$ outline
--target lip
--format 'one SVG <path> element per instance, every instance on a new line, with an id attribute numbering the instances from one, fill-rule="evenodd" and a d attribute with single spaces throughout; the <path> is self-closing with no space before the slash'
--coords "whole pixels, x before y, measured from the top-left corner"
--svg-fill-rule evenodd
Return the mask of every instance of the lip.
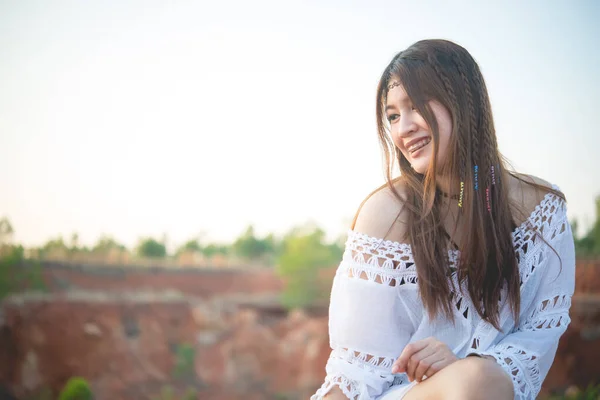
<path id="1" fill-rule="evenodd" d="M 403 145 L 406 147 L 404 148 L 408 150 L 412 145 L 424 139 L 429 138 L 429 136 L 425 136 L 417 138 L 411 140 Z"/>

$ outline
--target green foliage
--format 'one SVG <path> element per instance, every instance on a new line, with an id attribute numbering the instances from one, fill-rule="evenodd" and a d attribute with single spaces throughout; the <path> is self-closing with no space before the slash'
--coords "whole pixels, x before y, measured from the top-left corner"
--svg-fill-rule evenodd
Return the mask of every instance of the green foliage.
<path id="1" fill-rule="evenodd" d="M 10 222 L 7 217 L 3 217 L 0 221 L 0 244 L 5 242 L 14 232 L 13 228 Z"/>
<path id="2" fill-rule="evenodd" d="M 590 384 L 586 389 L 572 397 L 569 398 L 569 400 L 596 400 L 600 398 L 600 385 L 596 385 Z"/>
<path id="3" fill-rule="evenodd" d="M 263 239 L 259 239 L 255 236 L 253 227 L 249 226 L 246 230 L 232 245 L 232 249 L 235 254 L 241 257 L 252 260 L 253 259 L 257 259 L 266 254 L 274 252 L 276 245 L 273 235 L 269 235 Z"/>
<path id="4" fill-rule="evenodd" d="M 0 299 L 12 293 L 25 289 L 41 291 L 47 289 L 43 280 L 41 264 L 37 261 L 29 261 L 24 258 L 24 247 L 20 246 L 4 246 L 0 248 L 2 256 L 0 256 Z"/>
<path id="5" fill-rule="evenodd" d="M 93 395 L 88 383 L 84 378 L 78 377 L 71 377 L 68 381 L 63 389 L 60 394 L 58 400 L 93 400 Z"/>
<path id="6" fill-rule="evenodd" d="M 590 384 L 585 390 L 581 390 L 574 386 L 567 389 L 566 393 L 561 395 L 556 395 L 548 396 L 542 400 L 595 400 L 600 399 L 600 385 Z"/>
<path id="7" fill-rule="evenodd" d="M 199 243 L 198 239 L 192 239 L 187 242 L 182 246 L 177 249 L 176 254 L 178 255 L 183 253 L 187 251 L 200 252 L 201 252 L 202 248 L 200 244 Z"/>
<path id="8" fill-rule="evenodd" d="M 319 272 L 321 268 L 335 266 L 340 260 L 341 251 L 337 244 L 328 244 L 324 242 L 325 235 L 324 231 L 316 227 L 308 228 L 293 229 L 283 240 L 281 254 L 277 261 L 277 271 L 286 281 L 286 285 L 282 299 L 283 304 L 289 308 L 303 307 L 308 306 L 326 297 L 326 289 L 319 279 Z"/>
<path id="9" fill-rule="evenodd" d="M 175 350 L 175 367 L 174 365 L 173 375 L 178 378 L 183 378 L 193 376 L 195 376 L 195 366 L 194 368 L 195 350 L 192 345 L 185 343 L 181 343 L 183 344 L 178 344 Z"/>
<path id="10" fill-rule="evenodd" d="M 74 253 L 80 250 L 79 245 L 79 236 L 77 233 L 73 233 L 71 236 L 71 240 L 69 250 L 72 253 Z"/>
<path id="11" fill-rule="evenodd" d="M 43 253 L 47 253 L 52 251 L 55 250 L 64 250 L 65 252 L 68 250 L 68 246 L 65 243 L 62 237 L 63 236 L 59 236 L 46 242 L 42 248 L 41 249 Z"/>
<path id="12" fill-rule="evenodd" d="M 141 240 L 139 245 L 137 249 L 137 254 L 142 257 L 159 258 L 164 258 L 166 255 L 166 249 L 165 245 L 152 238 L 146 238 Z"/>
<path id="13" fill-rule="evenodd" d="M 98 254 L 106 254 L 114 249 L 123 251 L 126 250 L 126 247 L 116 241 L 110 236 L 106 235 L 102 235 L 98 241 L 92 249 L 92 252 Z"/>
<path id="14" fill-rule="evenodd" d="M 578 226 L 577 221 L 572 221 L 572 229 L 574 233 L 576 255 L 581 256 L 600 256 L 600 195 L 596 199 L 596 219 L 590 230 L 581 238 L 576 235 Z"/>
<path id="15" fill-rule="evenodd" d="M 208 244 L 208 245 L 202 248 L 201 250 L 204 255 L 208 257 L 212 257 L 213 255 L 220 254 L 226 255 L 230 253 L 230 249 L 229 246 L 225 245 L 217 244 Z"/>

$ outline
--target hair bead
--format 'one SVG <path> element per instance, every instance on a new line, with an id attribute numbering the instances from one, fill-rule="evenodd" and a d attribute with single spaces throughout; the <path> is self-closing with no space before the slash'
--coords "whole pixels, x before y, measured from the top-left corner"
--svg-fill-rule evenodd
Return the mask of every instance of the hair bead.
<path id="1" fill-rule="evenodd" d="M 491 173 L 492 185 L 495 185 L 496 184 L 495 177 L 495 172 L 493 164 L 491 167 Z"/>
<path id="2" fill-rule="evenodd" d="M 460 186 L 460 192 L 458 204 L 459 207 L 462 207 L 463 198 L 464 190 L 464 183 L 465 182 L 461 181 Z"/>
<path id="3" fill-rule="evenodd" d="M 478 188 L 478 167 L 476 164 L 474 167 L 474 188 L 477 192 Z"/>
<path id="4" fill-rule="evenodd" d="M 486 196 L 487 208 L 488 212 L 491 212 L 490 197 L 490 187 L 486 188 Z"/>
<path id="5" fill-rule="evenodd" d="M 500 169 L 500 165 L 498 163 L 496 166 L 496 170 L 501 171 Z M 499 174 L 498 179 L 498 183 L 500 183 L 501 176 Z"/>

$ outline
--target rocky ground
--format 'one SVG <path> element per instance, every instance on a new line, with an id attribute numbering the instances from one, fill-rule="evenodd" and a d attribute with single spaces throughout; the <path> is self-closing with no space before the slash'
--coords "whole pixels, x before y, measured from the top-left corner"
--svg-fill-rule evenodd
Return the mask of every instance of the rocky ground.
<path id="1" fill-rule="evenodd" d="M 111 399 L 154 399 L 169 385 L 178 393 L 194 387 L 198 399 L 216 400 L 243 399 L 306 399 L 320 384 L 324 376 L 324 366 L 329 353 L 326 308 L 287 313 L 277 302 L 282 282 L 270 271 L 207 272 L 189 271 L 130 271 L 125 268 L 111 273 L 87 268 L 63 267 L 44 268 L 51 293 L 39 294 L 26 293 L 9 297 L 0 304 L 0 386 L 20 399 L 32 399 L 43 391 L 56 394 L 70 376 L 82 376 L 88 379 L 97 400 Z M 578 266 L 578 293 L 573 302 L 571 326 L 560 342 L 555 362 L 544 385 L 545 392 L 560 391 L 573 384 L 584 386 L 600 377 L 600 295 L 595 293 L 600 270 L 600 263 L 590 262 Z"/>

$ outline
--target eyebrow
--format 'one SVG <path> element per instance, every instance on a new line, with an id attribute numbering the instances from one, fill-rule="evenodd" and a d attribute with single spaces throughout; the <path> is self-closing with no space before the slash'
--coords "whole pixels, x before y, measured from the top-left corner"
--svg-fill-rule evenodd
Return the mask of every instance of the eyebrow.
<path id="1" fill-rule="evenodd" d="M 412 101 L 407 97 L 404 98 L 400 100 L 400 104 L 404 104 L 409 103 Z M 385 111 L 388 111 L 390 109 L 396 109 L 397 107 L 393 104 L 390 105 L 386 104 L 385 109 Z"/>

